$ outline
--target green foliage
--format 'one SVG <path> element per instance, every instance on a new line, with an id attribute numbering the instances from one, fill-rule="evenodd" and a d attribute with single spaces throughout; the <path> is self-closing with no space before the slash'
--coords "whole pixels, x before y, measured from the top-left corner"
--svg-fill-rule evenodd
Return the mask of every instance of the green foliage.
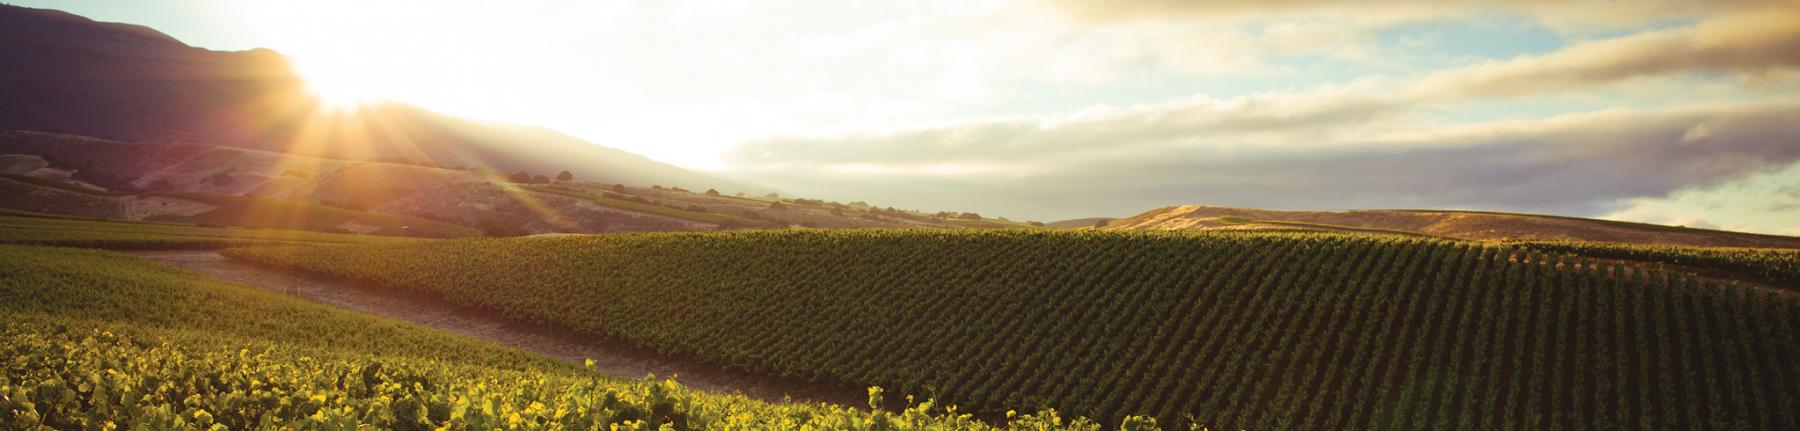
<path id="1" fill-rule="evenodd" d="M 759 402 L 739 396 L 692 391 L 671 380 L 646 379 L 629 381 L 606 378 L 572 365 L 463 337 L 226 284 L 112 252 L 25 246 L 0 246 L 0 315 L 0 423 L 0 428 L 28 430 L 73 429 L 322 429 L 417 429 L 421 430 L 556 429 L 983 430 L 992 428 L 954 410 L 924 402 L 899 412 L 866 412 L 822 405 Z M 1091 422 L 1061 422 L 1054 410 L 1010 421 L 1011 428 L 1098 430 Z"/>
<path id="2" fill-rule="evenodd" d="M 1800 249 L 1777 249 L 1710 247 L 1584 242 L 1522 242 L 1519 246 L 1544 252 L 1576 254 L 1600 258 L 1625 260 L 1660 265 L 1674 266 L 1683 269 L 1715 272 L 1787 289 L 1800 289 Z"/>
<path id="3" fill-rule="evenodd" d="M 228 250 L 230 257 L 443 297 L 449 301 L 744 370 L 846 386 L 882 386 L 891 393 L 929 396 L 984 415 L 1047 406 L 1112 424 L 1140 412 L 1169 427 L 1196 416 L 1223 429 L 1373 429 L 1578 428 L 1602 423 L 1607 428 L 1794 429 L 1800 420 L 1800 302 L 1791 292 L 1725 285 L 1676 272 L 1508 245 L 1397 236 L 1197 232 L 808 230 L 711 233 L 668 233 L 518 240 L 455 240 L 406 245 L 333 246 Z"/>
<path id="4" fill-rule="evenodd" d="M 212 249 L 243 246 L 296 244 L 351 243 L 405 240 L 390 237 L 323 233 L 285 230 L 220 228 L 156 223 L 84 220 L 45 216 L 0 215 L 0 244 L 12 244 L 87 247 L 128 250 L 183 249 Z"/>

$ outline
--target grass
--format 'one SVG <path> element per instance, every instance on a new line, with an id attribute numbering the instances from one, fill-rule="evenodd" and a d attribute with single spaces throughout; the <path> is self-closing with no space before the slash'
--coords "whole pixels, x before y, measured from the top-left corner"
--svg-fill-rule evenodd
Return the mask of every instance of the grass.
<path id="1" fill-rule="evenodd" d="M 1025 223 L 1010 221 L 1006 221 L 995 219 L 989 219 L 971 220 L 950 218 L 943 221 L 946 223 L 955 226 L 982 229 L 1044 229 L 1043 227 L 1035 226 Z"/>
<path id="2" fill-rule="evenodd" d="M 1788 236 L 1708 229 L 1635 222 L 1566 216 L 1539 214 L 1513 213 L 1508 212 L 1469 210 L 1392 209 L 1391 209 L 1389 210 L 1358 210 L 1362 211 L 1391 211 L 1400 212 L 1461 213 L 1556 219 L 1597 223 L 1620 227 L 1679 233 L 1689 233 L 1702 232 L 1726 234 L 1758 238 L 1792 240 L 1796 237 Z"/>
<path id="3" fill-rule="evenodd" d="M 0 173 L 0 178 L 40 186 L 61 190 L 97 196 L 112 197 L 128 196 L 128 193 L 124 193 L 93 189 L 61 181 L 47 179 L 23 175 Z"/>
<path id="4" fill-rule="evenodd" d="M 222 228 L 147 222 L 108 221 L 65 218 L 53 216 L 29 214 L 0 214 L 0 244 L 41 245 L 100 248 L 126 250 L 175 249 L 220 249 L 230 247 L 262 245 L 289 245 L 335 243 L 356 243 L 405 240 L 400 238 L 349 234 L 339 234 L 271 229 Z"/>
<path id="5" fill-rule="evenodd" d="M 252 197 L 180 192 L 154 193 L 154 195 L 196 201 L 218 206 L 215 210 L 179 219 L 202 224 L 256 228 L 290 229 L 326 232 L 342 232 L 341 224 L 352 223 L 373 227 L 378 235 L 444 238 L 481 236 L 483 232 L 469 227 L 408 216 L 374 213 L 338 208 L 307 202 Z"/>
<path id="6" fill-rule="evenodd" d="M 1369 234 L 1392 235 L 1448 239 L 1452 238 L 1412 231 L 1317 223 L 1292 221 L 1249 219 L 1233 216 L 1227 216 L 1216 219 L 1222 223 L 1233 225 L 1255 224 L 1293 227 L 1326 232 L 1361 233 Z"/>
<path id="7" fill-rule="evenodd" d="M 589 192 L 576 192 L 535 187 L 528 187 L 531 191 L 558 195 L 590 200 L 601 205 L 624 210 L 663 216 L 704 223 L 721 224 L 735 224 L 739 226 L 766 226 L 767 222 L 726 214 L 691 211 L 663 206 L 607 197 Z"/>

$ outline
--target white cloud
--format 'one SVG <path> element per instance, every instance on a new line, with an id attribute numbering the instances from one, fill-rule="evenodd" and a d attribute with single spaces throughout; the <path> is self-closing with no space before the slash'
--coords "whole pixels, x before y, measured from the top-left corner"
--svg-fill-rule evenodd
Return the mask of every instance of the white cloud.
<path id="1" fill-rule="evenodd" d="M 1648 32 L 1574 45 L 1550 54 L 1485 64 L 1436 73 L 1426 78 L 1410 90 L 1417 98 L 1505 97 L 1584 89 L 1641 77 L 1700 71 L 1757 74 L 1800 66 L 1800 25 L 1800 8 L 1787 10 L 1769 10 L 1717 17 L 1691 27 Z"/>
<path id="2" fill-rule="evenodd" d="M 1608 219 L 1736 230 L 1743 231 L 1800 236 L 1800 164 L 1793 164 L 1784 168 L 1754 172 L 1716 185 L 1682 188 L 1665 196 L 1627 199 L 1619 204 L 1623 207 L 1603 217 Z"/>
<path id="3" fill-rule="evenodd" d="M 1791 102 L 1713 103 L 1655 111 L 1612 110 L 1542 119 L 1442 126 L 1335 119 L 1330 115 L 1275 115 L 1248 102 L 1195 102 L 1188 113 L 1159 110 L 1122 110 L 1097 117 L 1057 122 L 1015 119 L 866 136 L 774 139 L 750 144 L 733 161 L 775 186 L 807 194 L 855 193 L 925 208 L 966 208 L 1019 215 L 1055 217 L 1090 214 L 1102 207 L 1114 215 L 1178 202 L 1285 208 L 1457 207 L 1597 214 L 1622 199 L 1661 196 L 1685 187 L 1712 183 L 1800 158 L 1800 103 Z M 1008 165 L 1007 171 L 965 171 L 953 176 L 924 174 L 908 168 L 917 165 Z M 1708 124 L 1713 133 L 1701 141 L 1681 140 L 1695 124 Z M 828 169 L 846 165 L 861 166 L 854 176 Z"/>
<path id="4" fill-rule="evenodd" d="M 1691 18 L 1793 5 L 1790 0 L 1644 0 L 1626 1 L 1604 0 L 1524 0 L 1502 1 L 1458 0 L 1395 0 L 1352 2 L 1324 0 L 1305 0 L 1272 2 L 1248 0 L 1145 0 L 1124 2 L 1100 0 L 1051 0 L 1080 20 L 1097 23 L 1197 17 L 1243 19 L 1302 19 L 1322 17 L 1345 22 L 1392 24 L 1436 19 L 1465 18 L 1489 12 L 1515 13 L 1531 17 L 1552 28 L 1567 32 L 1587 32 L 1639 26 L 1676 19 Z"/>
<path id="5" fill-rule="evenodd" d="M 806 184 L 863 184 L 915 205 L 1032 212 L 1074 216 L 1102 205 L 1124 211 L 1184 202 L 1301 208 L 1453 206 L 1596 214 L 1621 199 L 1663 196 L 1677 189 L 1715 182 L 1799 157 L 1795 99 L 1773 96 L 1764 102 L 1689 102 L 1666 108 L 1614 109 L 1546 118 L 1464 124 L 1439 122 L 1431 112 L 1453 110 L 1473 101 L 1584 94 L 1615 88 L 1693 91 L 1692 85 L 1634 85 L 1655 79 L 1720 72 L 1781 82 L 1800 61 L 1783 54 L 1800 50 L 1800 28 L 1783 25 L 1783 15 L 1726 15 L 1685 27 L 1582 43 L 1548 54 L 1434 72 L 1402 82 L 1374 77 L 1305 91 L 1267 93 L 1222 100 L 1198 95 L 1162 103 L 1122 107 L 1100 106 L 1062 114 L 1008 116 L 903 129 L 767 138 L 746 143 L 726 158 L 741 173 L 802 191 Z M 1099 199 L 1036 201 L 1046 195 L 1031 188 L 1062 190 Z M 921 185 L 933 192 L 925 195 L 906 188 Z M 1014 198 L 988 199 L 975 191 Z M 1314 31 L 1296 27 L 1269 33 Z M 923 168 L 982 166 L 990 169 Z"/>

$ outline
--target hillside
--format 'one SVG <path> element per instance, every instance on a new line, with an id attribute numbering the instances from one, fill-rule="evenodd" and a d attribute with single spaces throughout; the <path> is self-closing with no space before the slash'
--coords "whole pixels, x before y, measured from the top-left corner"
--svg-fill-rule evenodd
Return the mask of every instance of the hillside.
<path id="1" fill-rule="evenodd" d="M 437 241 L 411 244 L 227 249 L 233 259 L 437 297 L 529 322 L 537 322 L 742 370 L 847 387 L 877 385 L 991 414 L 1045 406 L 1110 422 L 1137 412 L 1171 424 L 1190 416 L 1223 429 L 1343 429 L 1666 428 L 1779 429 L 1800 423 L 1790 406 L 1799 401 L 1800 299 L 1793 291 L 1733 284 L 1721 278 L 1798 266 L 1800 253 L 1775 252 L 1759 263 L 1697 275 L 1678 267 L 1639 263 L 1620 252 L 1595 257 L 1514 245 L 1377 235 L 1072 231 L 813 231 L 801 230 Z M 1666 251 L 1665 259 L 1704 252 Z"/>
<path id="2" fill-rule="evenodd" d="M 260 245 L 291 245 L 333 243 L 353 243 L 407 240 L 403 238 L 370 235 L 337 234 L 275 229 L 249 229 L 195 226 L 159 223 L 80 220 L 0 210 L 0 244 L 103 248 L 117 250 L 212 249 Z"/>
<path id="3" fill-rule="evenodd" d="M 1287 211 L 1191 205 L 1160 208 L 1133 216 L 1110 221 L 1104 230 L 1203 230 L 1264 228 L 1327 231 L 1381 230 L 1390 233 L 1410 233 L 1475 240 L 1527 240 L 1582 241 L 1703 246 L 1800 248 L 1800 238 L 1570 217 L 1488 212 L 1428 210 Z"/>
<path id="4" fill-rule="evenodd" d="M 218 52 L 188 46 L 173 38 L 142 26 L 97 22 L 58 11 L 0 5 L 0 82 L 0 130 L 29 130 L 57 132 L 157 145 L 213 145 L 352 160 L 401 157 L 448 166 L 483 166 L 502 171 L 558 172 L 565 169 L 588 179 L 618 183 L 675 185 L 686 187 L 725 187 L 754 192 L 751 188 L 540 128 L 461 119 L 398 103 L 375 104 L 352 111 L 331 111 L 318 105 L 282 55 L 268 50 Z"/>
<path id="5" fill-rule="evenodd" d="M 419 219 L 477 229 L 491 235 L 649 231 L 681 231 L 799 226 L 825 228 L 1036 228 L 1032 225 L 962 213 L 931 213 L 878 207 L 857 201 L 848 204 L 812 199 L 746 195 L 743 190 L 709 188 L 696 190 L 658 184 L 606 183 L 576 176 L 568 180 L 553 180 L 546 171 L 527 181 L 509 173 L 460 166 L 447 167 L 400 159 L 352 161 L 229 147 L 139 144 L 66 134 L 0 130 L 0 166 L 23 173 L 50 172 L 55 179 L 0 172 L 0 195 L 22 197 L 0 201 L 0 207 L 34 212 L 127 220 L 180 220 L 238 226 L 304 228 L 327 231 L 368 231 L 368 227 L 394 226 L 394 219 Z M 199 217 L 227 198 L 243 202 L 269 202 L 304 209 L 273 220 L 252 220 L 240 217 Z M 336 213 L 355 214 L 351 224 Z M 423 236 L 462 236 L 455 232 Z"/>

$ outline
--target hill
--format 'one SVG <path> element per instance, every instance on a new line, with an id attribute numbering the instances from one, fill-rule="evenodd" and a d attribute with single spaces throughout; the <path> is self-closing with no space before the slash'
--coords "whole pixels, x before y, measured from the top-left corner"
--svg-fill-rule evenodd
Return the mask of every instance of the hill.
<path id="1" fill-rule="evenodd" d="M 1092 227 L 1101 222 L 1109 222 L 1115 219 L 1108 217 L 1091 217 L 1087 218 L 1081 218 L 1055 221 L 1046 223 L 1044 227 L 1063 229 L 1085 228 Z"/>
<path id="2" fill-rule="evenodd" d="M 195 226 L 165 223 L 82 220 L 0 210 L 0 244 L 59 246 L 64 247 L 85 247 L 121 250 L 208 249 L 261 245 L 288 245 L 330 243 L 351 243 L 406 240 L 402 238 L 370 235 L 337 234 L 275 229 L 249 229 Z"/>
<path id="3" fill-rule="evenodd" d="M 1263 228 L 1326 231 L 1373 231 L 1401 234 L 1419 234 L 1477 240 L 1585 241 L 1703 246 L 1800 248 L 1800 238 L 1572 217 L 1475 211 L 1417 210 L 1289 211 L 1190 205 L 1160 208 L 1133 216 L 1110 221 L 1105 230 L 1205 230 Z"/>
<path id="4" fill-rule="evenodd" d="M 355 161 L 229 147 L 132 143 L 74 135 L 26 131 L 0 131 L 0 198 L 0 207 L 43 213 L 126 220 L 182 220 L 220 225 L 297 228 L 339 232 L 441 223 L 477 229 L 491 235 L 766 228 L 797 226 L 825 228 L 1036 228 L 1027 224 L 963 213 L 930 213 L 802 198 L 750 197 L 740 190 L 725 193 L 709 187 L 700 193 L 676 186 L 605 183 L 578 177 L 560 181 L 543 174 L 523 176 L 464 166 L 450 167 L 398 158 Z M 225 199 L 288 206 L 280 220 L 258 220 L 242 217 L 199 217 Z M 456 229 L 439 226 L 416 236 L 463 236 Z"/>
<path id="5" fill-rule="evenodd" d="M 338 159 L 403 158 L 445 166 L 483 166 L 506 172 L 525 171 L 542 174 L 568 170 L 584 178 L 616 183 L 677 185 L 690 188 L 721 187 L 752 191 L 750 187 L 672 166 L 540 128 L 461 119 L 398 103 L 372 104 L 353 111 L 334 111 L 320 106 L 282 55 L 268 50 L 221 52 L 192 47 L 164 34 L 140 26 L 97 22 L 63 12 L 0 4 L 0 82 L 0 129 L 48 131 L 159 145 L 203 145 L 235 147 Z"/>
<path id="6" fill-rule="evenodd" d="M 985 414 L 1045 406 L 1110 422 L 1128 414 L 1148 414 L 1167 424 L 1193 417 L 1222 429 L 1320 429 L 1691 428 L 1780 429 L 1800 422 L 1791 406 L 1799 401 L 1800 299 L 1788 284 L 1773 288 L 1730 281 L 1737 277 L 1800 270 L 1800 251 L 1770 251 L 1760 260 L 1735 260 L 1739 253 L 1673 248 L 1638 256 L 1618 249 L 1550 248 L 1405 236 L 1280 233 L 1059 231 L 800 230 L 646 234 L 226 250 L 233 259 L 445 299 L 451 302 L 742 370 L 842 386 L 880 385 L 896 392 L 931 397 Z M 1687 267 L 1650 263 L 1678 259 Z"/>

